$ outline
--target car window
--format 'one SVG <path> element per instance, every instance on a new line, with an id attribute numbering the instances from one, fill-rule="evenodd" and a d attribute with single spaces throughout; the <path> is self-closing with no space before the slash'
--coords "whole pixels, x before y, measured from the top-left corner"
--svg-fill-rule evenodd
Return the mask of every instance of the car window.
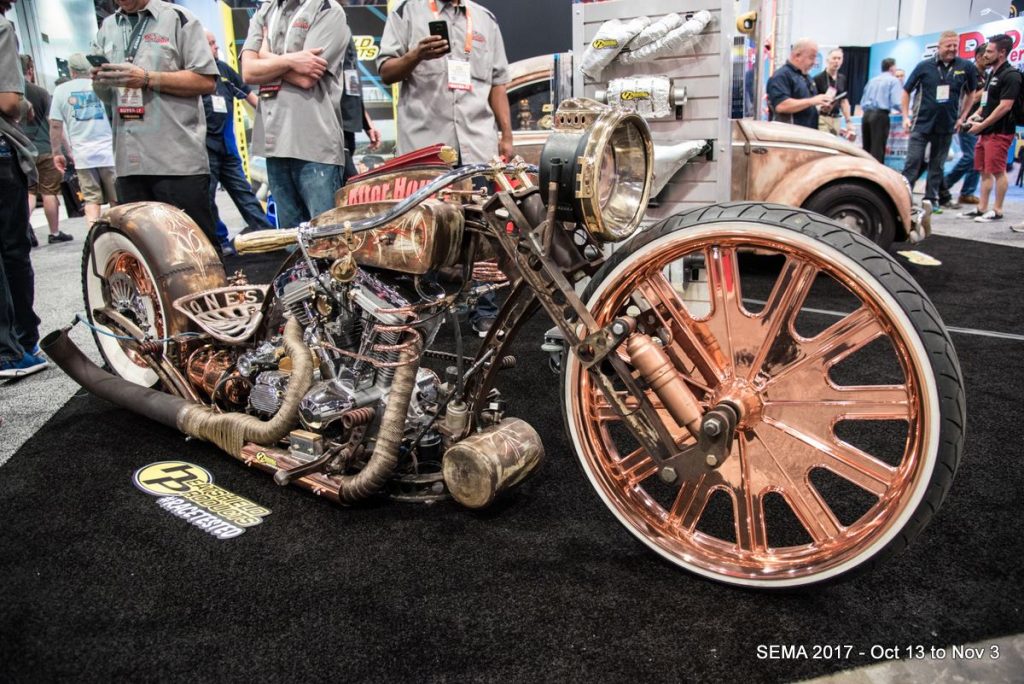
<path id="1" fill-rule="evenodd" d="M 543 130 L 551 128 L 553 108 L 550 78 L 519 85 L 508 92 L 509 103 L 513 130 Z"/>

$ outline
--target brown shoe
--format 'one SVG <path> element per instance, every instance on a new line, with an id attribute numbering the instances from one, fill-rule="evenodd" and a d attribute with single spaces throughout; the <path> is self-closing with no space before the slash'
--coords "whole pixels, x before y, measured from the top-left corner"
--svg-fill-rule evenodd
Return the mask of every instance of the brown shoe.
<path id="1" fill-rule="evenodd" d="M 961 195 L 959 198 L 959 203 L 964 204 L 970 204 L 975 205 L 979 203 L 979 197 L 972 195 Z"/>

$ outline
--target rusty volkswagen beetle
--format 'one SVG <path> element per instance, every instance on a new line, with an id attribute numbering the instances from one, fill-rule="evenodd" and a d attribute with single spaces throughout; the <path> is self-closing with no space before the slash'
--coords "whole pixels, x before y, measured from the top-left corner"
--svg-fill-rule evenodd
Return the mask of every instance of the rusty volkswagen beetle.
<path id="1" fill-rule="evenodd" d="M 885 248 L 894 242 L 917 242 L 930 235 L 930 213 L 913 204 L 910 186 L 901 174 L 879 163 L 859 146 L 823 132 L 789 124 L 742 119 L 731 119 L 731 131 L 721 135 L 732 137 L 732 176 L 730 194 L 733 201 L 773 202 L 809 209 L 833 219 Z M 544 55 L 511 63 L 508 91 L 517 153 L 533 164 L 538 162 L 540 151 L 549 136 L 551 104 L 560 97 L 552 88 L 555 55 Z M 653 200 L 670 179 L 656 177 Z M 655 158 L 671 152 L 655 143 Z M 684 124 L 680 121 L 680 140 L 685 139 Z M 560 58 L 572 57 L 564 52 Z"/>

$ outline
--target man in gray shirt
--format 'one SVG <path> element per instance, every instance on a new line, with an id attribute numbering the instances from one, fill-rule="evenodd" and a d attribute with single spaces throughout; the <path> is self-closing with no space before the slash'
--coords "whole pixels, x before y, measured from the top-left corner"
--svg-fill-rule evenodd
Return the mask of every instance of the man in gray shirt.
<path id="1" fill-rule="evenodd" d="M 243 50 L 241 66 L 243 81 L 259 87 L 260 103 L 253 138 L 253 153 L 266 157 L 268 180 L 275 201 L 279 226 L 292 227 L 334 207 L 334 193 L 341 185 L 345 156 L 341 107 L 343 55 L 351 37 L 344 10 L 332 0 L 266 0 L 253 16 Z"/>
<path id="2" fill-rule="evenodd" d="M 463 164 L 488 162 L 499 153 L 507 158 L 513 155 L 511 120 L 505 85 L 509 81 L 507 59 L 500 30 L 493 15 L 489 10 L 470 0 L 406 0 L 389 13 L 383 34 L 377 64 L 381 78 L 386 84 L 399 83 L 398 124 L 398 152 L 402 154 L 439 143 L 450 145 L 459 152 Z M 450 43 L 429 34 L 429 22 L 447 21 Z"/>
<path id="3" fill-rule="evenodd" d="M 377 60 L 378 71 L 384 84 L 400 83 L 398 107 L 398 153 L 402 154 L 439 143 L 447 144 L 459 152 L 461 164 L 485 163 L 500 155 L 509 160 L 514 155 L 510 113 L 505 84 L 509 81 L 507 59 L 500 30 L 493 15 L 489 10 L 470 0 L 405 0 L 388 15 Z M 482 336 L 487 335 L 498 309 L 492 292 L 479 299 L 471 316 L 474 329 Z M 430 34 L 429 23 L 433 21 L 446 21 L 450 42 Z"/>
<path id="4" fill-rule="evenodd" d="M 0 0 L 0 258 L 0 372 L 0 378 L 19 377 L 42 370 L 47 366 L 46 360 L 32 353 L 39 339 L 38 330 L 39 320 L 33 311 L 34 289 L 34 275 L 30 258 L 31 246 L 28 233 L 28 206 L 26 200 L 28 183 L 37 179 L 34 149 L 30 141 L 17 127 L 17 121 L 28 114 L 28 102 L 23 98 L 24 82 L 19 63 L 17 43 L 12 24 L 3 16 L 11 7 L 13 0 Z"/>
<path id="5" fill-rule="evenodd" d="M 199 21 L 187 10 L 160 0 L 115 0 L 120 9 L 105 19 L 96 37 L 94 51 L 107 57 L 110 63 L 93 70 L 94 89 L 101 98 L 111 103 L 118 199 L 123 203 L 138 201 L 160 201 L 182 208 L 205 233 L 214 246 L 218 245 L 208 199 L 209 169 L 206 147 L 205 117 L 200 96 L 214 92 L 219 72 L 206 42 L 204 30 Z"/>

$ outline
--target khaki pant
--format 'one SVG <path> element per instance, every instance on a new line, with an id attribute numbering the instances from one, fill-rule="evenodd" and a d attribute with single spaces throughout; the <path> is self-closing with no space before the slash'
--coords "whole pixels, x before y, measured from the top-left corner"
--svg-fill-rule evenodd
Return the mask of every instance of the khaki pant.
<path id="1" fill-rule="evenodd" d="M 838 136 L 840 133 L 839 117 L 819 115 L 818 130 Z"/>
<path id="2" fill-rule="evenodd" d="M 116 178 L 114 167 L 97 167 L 97 168 L 75 169 L 85 202 L 99 205 L 116 203 L 116 191 L 115 186 Z"/>

